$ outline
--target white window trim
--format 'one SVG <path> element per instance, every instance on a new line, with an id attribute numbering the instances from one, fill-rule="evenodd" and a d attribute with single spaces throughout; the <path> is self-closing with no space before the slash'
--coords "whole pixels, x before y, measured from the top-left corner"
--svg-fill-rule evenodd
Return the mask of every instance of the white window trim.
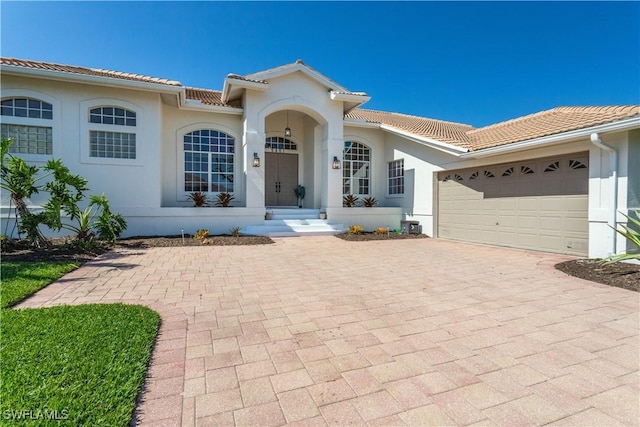
<path id="1" fill-rule="evenodd" d="M 406 169 L 405 160 L 404 158 L 397 159 L 391 160 L 386 163 L 386 198 L 404 198 L 406 193 L 406 177 L 405 173 Z M 389 174 L 389 165 L 394 162 L 398 162 L 403 161 L 403 180 L 404 178 L 403 185 L 404 190 L 403 193 L 397 194 L 392 194 L 388 191 L 390 186 L 389 183 L 390 179 Z"/>
<path id="2" fill-rule="evenodd" d="M 84 164 L 114 165 L 123 166 L 144 166 L 144 153 L 142 140 L 144 121 L 144 111 L 142 107 L 120 99 L 104 98 L 99 98 L 82 101 L 80 105 L 80 162 Z M 99 131 L 135 134 L 136 144 L 136 159 L 90 157 L 90 131 Z M 94 123 L 90 123 L 90 111 L 95 108 L 108 106 L 127 109 L 136 113 L 136 126 L 115 125 Z"/>
<path id="3" fill-rule="evenodd" d="M 31 163 L 45 163 L 50 159 L 62 157 L 62 147 L 60 119 L 61 115 L 61 104 L 58 99 L 41 92 L 25 89 L 2 89 L 2 99 L 17 98 L 28 98 L 40 100 L 51 104 L 53 110 L 52 115 L 52 119 L 40 119 L 24 117 L 6 116 L 0 116 L 2 124 L 16 125 L 50 127 L 52 130 L 52 154 L 41 154 L 13 153 L 11 154 Z"/>
<path id="4" fill-rule="evenodd" d="M 370 143 L 365 142 L 359 138 L 348 138 L 344 137 L 344 142 L 349 142 L 357 143 L 363 145 L 369 149 L 369 194 L 363 194 L 349 193 L 361 197 L 373 197 L 374 191 L 373 167 L 374 165 L 374 151 Z M 343 142 L 342 160 L 341 168 L 344 168 L 344 143 Z M 344 172 L 342 172 L 341 187 L 343 187 Z M 353 176 L 351 176 L 351 181 L 350 186 L 352 189 L 353 180 Z M 343 188 L 340 189 L 343 191 Z M 343 192 L 343 196 L 345 195 Z"/>
<path id="5" fill-rule="evenodd" d="M 194 131 L 207 129 L 220 131 L 235 139 L 234 156 L 234 190 L 232 193 L 235 197 L 236 203 L 239 199 L 238 196 L 240 192 L 240 187 L 241 183 L 240 178 L 243 174 L 242 161 L 242 140 L 236 131 L 224 125 L 213 122 L 205 122 L 190 125 L 176 130 L 176 160 L 177 182 L 176 201 L 181 202 L 187 202 L 190 192 L 184 190 L 185 185 L 184 176 L 184 136 Z M 220 192 L 206 192 L 208 197 L 213 198 Z"/>

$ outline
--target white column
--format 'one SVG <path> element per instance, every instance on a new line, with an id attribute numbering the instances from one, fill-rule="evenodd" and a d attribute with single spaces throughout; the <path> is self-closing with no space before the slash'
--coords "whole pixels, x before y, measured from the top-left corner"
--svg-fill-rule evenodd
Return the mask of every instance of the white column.
<path id="1" fill-rule="evenodd" d="M 326 126 L 322 142 L 322 159 L 323 177 L 322 206 L 325 208 L 342 208 L 342 161 L 344 145 L 342 114 L 333 118 Z M 332 164 L 335 156 L 340 162 L 340 169 L 333 169 Z"/>
<path id="2" fill-rule="evenodd" d="M 243 140 L 244 170 L 246 181 L 246 207 L 265 207 L 264 181 L 265 177 L 265 153 L 264 149 L 265 137 L 264 133 L 258 131 L 259 127 L 255 117 L 245 117 L 244 124 Z M 257 153 L 260 159 L 260 167 L 253 167 L 254 153 Z"/>

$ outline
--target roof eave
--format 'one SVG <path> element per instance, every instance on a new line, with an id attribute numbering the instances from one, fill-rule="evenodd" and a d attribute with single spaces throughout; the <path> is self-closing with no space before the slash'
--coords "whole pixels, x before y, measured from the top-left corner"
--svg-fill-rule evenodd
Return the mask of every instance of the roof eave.
<path id="1" fill-rule="evenodd" d="M 226 114 L 242 115 L 244 110 L 242 108 L 226 106 L 206 104 L 201 102 L 201 101 L 189 99 L 184 99 L 179 105 L 179 110 L 192 111 L 197 111 L 214 112 Z"/>
<path id="2" fill-rule="evenodd" d="M 230 97 L 231 91 L 234 88 L 248 89 L 266 92 L 269 88 L 269 84 L 261 82 L 245 80 L 231 77 L 226 77 L 224 81 L 221 99 L 224 103 L 228 102 Z"/>
<path id="3" fill-rule="evenodd" d="M 372 122 L 368 122 L 364 120 L 360 119 L 346 118 L 348 119 L 343 119 L 344 126 L 358 127 L 363 128 L 372 128 L 379 129 L 380 127 L 380 123 Z"/>
<path id="4" fill-rule="evenodd" d="M 587 139 L 593 133 L 602 133 L 629 130 L 640 127 L 640 115 L 629 118 L 607 123 L 574 130 L 533 139 L 506 144 L 495 147 L 491 147 L 468 152 L 459 156 L 463 159 L 488 157 L 535 148 L 539 148 L 586 137 Z"/>
<path id="5" fill-rule="evenodd" d="M 372 98 L 363 93 L 359 94 L 351 93 L 342 93 L 331 89 L 328 93 L 331 100 L 336 101 L 343 102 L 343 111 L 345 115 L 350 111 L 362 105 L 367 102 Z"/>
<path id="6" fill-rule="evenodd" d="M 452 155 L 459 156 L 468 152 L 468 149 L 433 139 L 416 135 L 381 123 L 380 128 L 388 132 L 401 136 L 429 147 Z"/>
<path id="7" fill-rule="evenodd" d="M 179 94 L 184 91 L 184 87 L 176 85 L 140 81 L 103 76 L 98 76 L 78 74 L 64 71 L 48 70 L 4 64 L 0 66 L 0 73 L 5 74 L 43 78 L 53 80 L 97 85 L 104 86 L 133 89 L 159 93 Z"/>

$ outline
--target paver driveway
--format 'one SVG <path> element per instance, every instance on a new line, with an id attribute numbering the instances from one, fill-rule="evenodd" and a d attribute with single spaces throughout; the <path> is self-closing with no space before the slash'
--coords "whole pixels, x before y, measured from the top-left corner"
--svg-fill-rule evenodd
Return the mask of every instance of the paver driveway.
<path id="1" fill-rule="evenodd" d="M 277 239 L 276 245 L 241 247 L 192 247 L 121 251 L 91 262 L 35 295 L 21 306 L 43 306 L 67 303 L 126 301 L 148 305 L 162 313 L 163 321 L 142 403 L 137 412 L 139 422 L 146 425 L 387 425 L 637 425 L 639 421 L 639 294 L 568 277 L 552 268 L 560 256 L 429 239 L 379 242 L 347 242 L 331 237 Z"/>

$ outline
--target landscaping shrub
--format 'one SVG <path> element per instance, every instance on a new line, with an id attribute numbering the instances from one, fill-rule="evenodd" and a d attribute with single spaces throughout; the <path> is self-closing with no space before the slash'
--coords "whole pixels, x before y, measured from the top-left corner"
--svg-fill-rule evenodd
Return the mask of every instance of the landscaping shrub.
<path id="1" fill-rule="evenodd" d="M 349 227 L 349 234 L 361 234 L 363 231 L 363 227 L 360 225 L 353 225 Z"/>

